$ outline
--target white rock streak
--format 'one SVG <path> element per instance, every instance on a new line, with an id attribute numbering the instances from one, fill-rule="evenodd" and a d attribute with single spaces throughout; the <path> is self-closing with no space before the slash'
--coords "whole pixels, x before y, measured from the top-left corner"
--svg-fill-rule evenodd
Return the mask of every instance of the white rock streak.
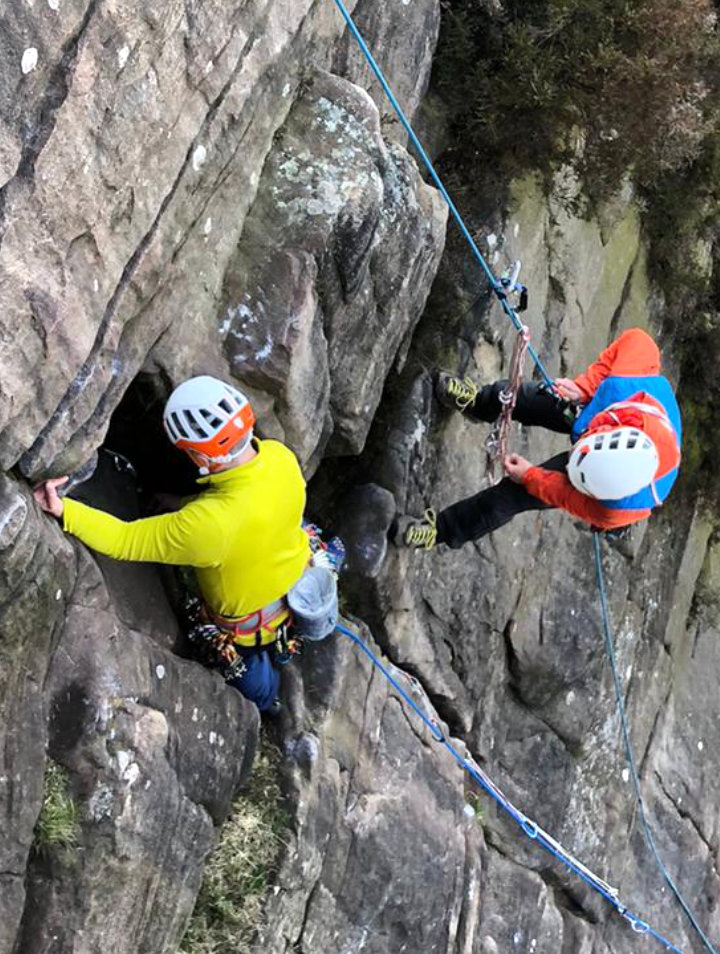
<path id="1" fill-rule="evenodd" d="M 38 49 L 31 47 L 25 50 L 22 56 L 21 63 L 21 70 L 23 74 L 28 74 L 36 68 L 38 61 Z"/>

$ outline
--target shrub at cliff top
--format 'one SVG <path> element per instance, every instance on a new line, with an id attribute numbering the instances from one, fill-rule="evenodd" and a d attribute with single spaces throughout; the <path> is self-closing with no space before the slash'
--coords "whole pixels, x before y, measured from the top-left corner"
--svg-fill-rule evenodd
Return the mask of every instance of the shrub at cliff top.
<path id="1" fill-rule="evenodd" d="M 632 168 L 639 184 L 652 183 L 660 175 L 694 160 L 711 126 L 717 121 L 714 103 L 720 52 L 712 0 L 504 0 L 493 7 L 478 0 L 447 0 L 435 75 L 435 84 L 451 111 L 457 153 L 471 162 L 501 161 L 506 176 L 530 169 L 548 169 L 570 162 L 578 170 L 590 194 L 600 196 L 613 191 L 628 168 Z"/>

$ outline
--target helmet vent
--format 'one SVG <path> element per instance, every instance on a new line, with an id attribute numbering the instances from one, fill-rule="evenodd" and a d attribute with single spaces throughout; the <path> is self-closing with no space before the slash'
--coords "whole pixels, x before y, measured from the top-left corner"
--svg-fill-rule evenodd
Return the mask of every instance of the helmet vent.
<path id="1" fill-rule="evenodd" d="M 185 410 L 183 413 L 189 429 L 198 437 L 204 440 L 207 436 L 205 432 L 198 421 L 196 421 L 189 411 Z"/>
<path id="2" fill-rule="evenodd" d="M 604 441 L 603 435 L 599 435 L 595 437 L 594 450 L 599 450 L 602 448 Z"/>
<path id="3" fill-rule="evenodd" d="M 610 440 L 609 449 L 614 450 L 618 448 L 620 439 L 620 434 L 614 434 Z"/>
<path id="4" fill-rule="evenodd" d="M 212 428 L 216 428 L 220 426 L 222 422 L 217 416 L 213 414 L 205 408 L 200 408 L 200 413 L 203 417 L 209 423 Z"/>
<path id="5" fill-rule="evenodd" d="M 626 445 L 629 450 L 635 447 L 637 443 L 637 436 L 634 432 L 628 439 Z"/>
<path id="6" fill-rule="evenodd" d="M 233 408 L 229 400 L 225 398 L 223 398 L 218 402 L 218 406 L 224 410 L 228 414 L 233 413 Z"/>
<path id="7" fill-rule="evenodd" d="M 173 412 L 170 416 L 171 420 L 180 436 L 185 439 L 187 439 L 188 435 L 177 412 Z"/>

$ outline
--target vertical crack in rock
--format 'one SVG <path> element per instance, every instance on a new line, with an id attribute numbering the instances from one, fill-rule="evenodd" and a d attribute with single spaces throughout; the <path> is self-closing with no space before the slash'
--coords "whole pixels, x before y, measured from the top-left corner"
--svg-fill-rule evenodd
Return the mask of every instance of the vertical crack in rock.
<path id="1" fill-rule="evenodd" d="M 720 879 L 720 874 L 718 871 L 715 861 L 717 846 L 713 846 L 710 839 L 704 833 L 696 820 L 687 809 L 682 808 L 678 800 L 668 789 L 660 773 L 656 769 L 653 773 L 658 784 L 665 797 L 681 820 L 689 822 L 692 828 L 701 842 L 707 849 L 710 862 L 716 878 Z"/>
<path id="2" fill-rule="evenodd" d="M 16 173 L 0 190 L 0 248 L 4 237 L 5 207 L 9 191 L 18 180 L 33 181 L 37 159 L 50 138 L 55 127 L 57 114 L 67 98 L 69 91 L 81 41 L 89 26 L 100 0 L 91 0 L 77 30 L 66 42 L 62 50 L 60 59 L 52 71 L 45 91 L 39 103 L 34 119 L 26 123 L 23 148 Z"/>
<path id="3" fill-rule="evenodd" d="M 301 952 L 303 949 L 303 940 L 305 931 L 307 927 L 309 917 L 319 885 L 319 877 L 313 884 L 310 890 L 305 904 L 299 932 L 292 946 L 293 952 Z"/>
<path id="4" fill-rule="evenodd" d="M 661 718 L 670 703 L 673 691 L 673 684 L 669 682 L 665 695 L 655 714 L 650 732 L 649 732 L 646 744 L 638 765 L 639 779 L 643 776 L 647 760 L 654 743 L 656 735 L 658 731 Z M 628 687 L 628 698 L 630 691 L 630 684 Z M 634 679 L 634 673 L 632 678 Z"/>
<path id="5" fill-rule="evenodd" d="M 594 926 L 600 923 L 597 914 L 585 907 L 572 889 L 563 884 L 559 876 L 554 870 L 547 868 L 540 868 L 537 872 L 547 887 L 556 907 Z"/>
<path id="6" fill-rule="evenodd" d="M 618 304 L 611 318 L 609 332 L 609 337 L 612 339 L 617 336 L 621 319 L 627 303 L 630 298 L 638 259 L 640 253 L 638 248 L 628 270 L 621 292 Z"/>
<path id="7" fill-rule="evenodd" d="M 247 40 L 239 56 L 235 69 L 210 107 L 197 133 L 189 144 L 183 164 L 164 198 L 150 227 L 128 260 L 118 283 L 111 296 L 105 309 L 90 353 L 53 414 L 31 447 L 22 455 L 19 465 L 22 472 L 27 475 L 31 473 L 59 421 L 63 418 L 76 397 L 80 394 L 93 373 L 95 360 L 102 348 L 122 294 L 130 284 L 137 266 L 155 235 L 166 210 L 173 199 L 191 163 L 196 144 L 213 120 L 242 68 L 245 56 L 256 40 L 253 33 Z"/>

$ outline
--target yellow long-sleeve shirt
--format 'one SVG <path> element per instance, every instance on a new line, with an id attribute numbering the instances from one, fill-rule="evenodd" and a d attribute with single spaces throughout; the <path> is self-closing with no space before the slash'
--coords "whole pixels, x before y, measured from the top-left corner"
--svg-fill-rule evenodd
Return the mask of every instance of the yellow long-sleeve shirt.
<path id="1" fill-rule="evenodd" d="M 92 548 L 117 559 L 193 566 L 204 598 L 215 612 L 234 617 L 250 614 L 284 595 L 301 576 L 310 556 L 308 538 L 300 526 L 305 504 L 305 484 L 296 456 L 281 443 L 272 440 L 254 442 L 259 454 L 246 464 L 198 480 L 208 488 L 176 512 L 127 522 L 71 499 L 64 500 L 63 527 Z"/>

